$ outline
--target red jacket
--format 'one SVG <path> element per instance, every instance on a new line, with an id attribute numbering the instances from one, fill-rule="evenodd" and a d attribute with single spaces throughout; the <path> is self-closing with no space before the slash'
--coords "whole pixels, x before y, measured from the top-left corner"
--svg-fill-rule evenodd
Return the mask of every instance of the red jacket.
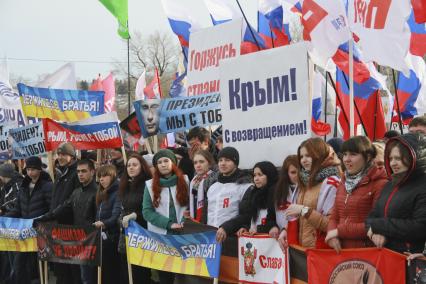
<path id="1" fill-rule="evenodd" d="M 342 182 L 338 187 L 334 206 L 329 221 L 328 230 L 338 229 L 338 237 L 341 243 L 342 248 L 360 248 L 373 246 L 373 243 L 368 239 L 365 227 L 365 220 L 379 197 L 382 190 L 388 179 L 384 168 L 380 169 L 374 166 L 372 167 L 355 188 L 353 189 L 351 194 L 347 194 L 345 187 L 345 177 L 342 178 Z"/>

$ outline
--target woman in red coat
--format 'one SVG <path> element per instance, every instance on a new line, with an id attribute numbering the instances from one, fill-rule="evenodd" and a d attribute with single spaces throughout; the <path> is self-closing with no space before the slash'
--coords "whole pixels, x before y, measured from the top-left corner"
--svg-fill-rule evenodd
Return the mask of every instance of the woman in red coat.
<path id="1" fill-rule="evenodd" d="M 364 136 L 356 136 L 344 142 L 342 146 L 343 160 L 346 170 L 337 191 L 335 202 L 329 221 L 326 241 L 330 247 L 334 248 L 338 252 L 342 248 L 360 248 L 373 246 L 373 243 L 368 239 L 365 227 L 365 220 L 379 197 L 382 189 L 388 180 L 386 172 L 383 168 L 377 168 L 373 161 L 376 155 L 376 150 L 368 138 Z"/>

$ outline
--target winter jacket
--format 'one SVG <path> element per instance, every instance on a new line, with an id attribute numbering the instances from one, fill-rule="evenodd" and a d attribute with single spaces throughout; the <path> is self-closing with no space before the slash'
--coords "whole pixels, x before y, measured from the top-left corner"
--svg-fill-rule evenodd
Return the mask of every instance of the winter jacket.
<path id="1" fill-rule="evenodd" d="M 128 188 L 121 197 L 119 196 L 122 206 L 122 211 L 120 219 L 125 216 L 130 214 L 134 212 L 137 216 L 136 221 L 138 224 L 144 228 L 147 228 L 147 223 L 142 214 L 142 206 L 145 186 L 145 182 L 141 183 L 140 187 L 136 188 L 137 189 L 132 189 L 131 181 L 129 181 Z"/>
<path id="2" fill-rule="evenodd" d="M 384 168 L 380 169 L 373 165 L 349 195 L 345 188 L 345 177 L 338 187 L 334 206 L 329 221 L 328 230 L 338 229 L 338 238 L 340 241 L 342 248 L 360 248 L 373 246 L 373 243 L 368 239 L 365 227 L 365 220 L 379 197 L 384 185 L 387 183 L 388 179 Z"/>
<path id="3" fill-rule="evenodd" d="M 96 199 L 97 185 L 95 180 L 93 177 L 93 181 L 86 186 L 79 185 L 74 191 L 73 189 L 71 196 L 61 205 L 49 213 L 43 218 L 48 219 L 56 219 L 60 224 L 60 220 L 73 220 L 73 225 L 79 225 L 81 226 L 92 225 L 95 221 L 97 209 L 96 208 Z"/>
<path id="4" fill-rule="evenodd" d="M 254 184 L 246 193 L 245 195 L 249 195 L 247 199 L 243 198 L 241 205 L 247 200 L 248 201 L 247 206 L 250 211 L 250 222 L 247 226 L 243 226 L 248 230 L 254 230 L 258 233 L 267 233 L 276 224 L 271 222 L 267 222 L 267 218 L 268 212 L 274 211 L 273 197 L 274 193 L 274 185 L 262 188 L 256 188 Z"/>
<path id="5" fill-rule="evenodd" d="M 23 181 L 20 189 L 15 207 L 5 215 L 8 217 L 23 218 L 29 219 L 41 216 L 48 212 L 50 207 L 52 190 L 52 182 L 50 177 L 48 173 L 42 170 L 40 176 L 31 192 L 29 186 L 31 182 L 31 177 L 26 176 Z"/>
<path id="6" fill-rule="evenodd" d="M 70 165 L 65 168 L 62 172 L 58 169 L 53 188 L 50 210 L 51 211 L 55 210 L 58 206 L 63 205 L 65 201 L 69 198 L 75 189 L 81 187 L 80 183 L 77 176 L 77 162 L 73 161 Z M 57 223 L 64 224 L 73 224 L 72 215 L 68 214 L 66 215 L 58 216 Z"/>
<path id="7" fill-rule="evenodd" d="M 332 207 L 333 207 L 337 189 L 340 179 L 336 176 L 331 176 L 323 180 L 323 182 L 316 185 L 303 191 L 301 190 L 297 198 L 297 204 L 301 204 L 310 208 L 310 211 L 304 216 L 299 216 L 299 242 L 303 247 L 310 248 L 315 247 L 316 241 L 320 234 L 326 234 L 328 223 Z"/>
<path id="8" fill-rule="evenodd" d="M 233 234 L 243 226 L 249 226 L 251 215 L 251 210 L 247 207 L 250 202 L 249 200 L 250 196 L 247 191 L 251 186 L 252 177 L 247 173 L 238 169 L 230 176 L 225 177 L 219 174 L 218 181 L 209 188 L 207 193 L 208 199 L 208 207 L 207 224 L 216 227 L 221 227 L 226 231 L 227 235 Z"/>
<path id="9" fill-rule="evenodd" d="M 12 210 L 15 206 L 18 195 L 21 185 L 23 179 L 21 175 L 17 172 L 15 172 L 13 177 L 12 177 L 10 181 L 3 186 L 0 191 L 0 208 L 2 212 L 2 215 L 6 214 Z"/>
<path id="10" fill-rule="evenodd" d="M 117 221 L 120 215 L 121 211 L 121 203 L 118 197 L 118 183 L 119 182 L 115 181 L 108 190 L 108 196 L 107 200 L 103 201 L 97 206 L 96 221 L 100 221 L 104 223 L 105 227 L 103 230 L 106 234 L 108 238 L 108 240 L 113 242 L 117 242 L 118 240 L 120 229 Z"/>
<path id="11" fill-rule="evenodd" d="M 389 154 L 388 144 L 396 140 L 402 143 L 410 152 L 413 162 L 406 173 L 401 179 L 389 181 L 384 187 L 380 196 L 374 208 L 366 220 L 366 230 L 371 228 L 373 233 L 385 236 L 386 240 L 385 247 L 398 252 L 404 252 L 409 251 L 413 253 L 419 253 L 423 251 L 426 237 L 426 137 L 421 134 L 413 134 L 409 133 L 389 140 L 385 152 L 385 164 L 387 172 L 390 176 L 391 172 L 388 158 Z"/>

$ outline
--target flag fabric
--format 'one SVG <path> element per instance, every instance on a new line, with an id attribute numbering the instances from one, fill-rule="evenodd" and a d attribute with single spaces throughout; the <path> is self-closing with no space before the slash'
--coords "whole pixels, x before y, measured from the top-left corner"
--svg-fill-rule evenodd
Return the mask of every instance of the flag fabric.
<path id="1" fill-rule="evenodd" d="M 99 0 L 112 14 L 113 16 L 117 18 L 118 22 L 118 33 L 121 38 L 126 39 L 130 38 L 129 32 L 128 29 L 128 0 Z"/>
<path id="2" fill-rule="evenodd" d="M 183 74 L 176 73 L 175 77 L 176 77 L 173 81 L 171 86 L 170 88 L 169 95 L 172 99 L 173 98 L 181 96 L 186 96 L 186 89 L 183 82 L 185 79 L 187 74 L 186 70 Z"/>
<path id="3" fill-rule="evenodd" d="M 55 73 L 50 74 L 36 84 L 37 87 L 47 88 L 62 89 L 76 90 L 77 88 L 75 71 L 75 67 L 74 63 L 67 63 L 54 72 Z"/>
<path id="4" fill-rule="evenodd" d="M 411 2 L 413 9 L 416 23 L 425 23 L 426 21 L 426 0 L 411 0 Z"/>
<path id="5" fill-rule="evenodd" d="M 349 40 L 350 35 L 347 17 L 345 7 L 342 1 L 328 0 L 304 0 L 302 4 L 302 16 L 301 20 L 303 27 L 303 39 L 308 42 L 309 51 L 313 54 L 315 58 L 320 58 L 323 65 L 335 54 L 339 46 Z"/>
<path id="6" fill-rule="evenodd" d="M 258 5 L 258 31 L 260 35 L 264 40 L 268 48 L 282 46 L 287 45 L 291 42 L 291 37 L 289 31 L 289 25 L 283 23 L 283 17 L 284 11 L 280 0 L 259 0 Z"/>
<path id="7" fill-rule="evenodd" d="M 204 0 L 204 1 L 211 16 L 212 21 L 214 25 L 217 25 L 234 19 L 238 19 L 242 18 L 242 13 L 236 9 L 234 5 L 234 1 L 230 0 Z M 267 45 L 263 39 L 255 29 L 250 25 L 243 21 L 242 30 L 242 40 L 240 52 L 242 54 L 246 54 L 264 49 L 267 49 Z"/>
<path id="8" fill-rule="evenodd" d="M 421 56 L 423 57 L 426 53 L 426 24 L 422 23 L 423 24 L 416 23 L 414 16 L 414 12 L 412 12 L 407 22 L 410 28 L 411 33 L 410 44 L 410 53 L 413 55 Z M 426 10 L 426 5 L 425 8 Z"/>
<path id="9" fill-rule="evenodd" d="M 161 94 L 160 78 L 159 77 L 158 70 L 159 69 L 155 68 L 154 76 L 152 80 L 144 89 L 144 94 L 146 99 L 161 99 L 162 95 Z"/>
<path id="10" fill-rule="evenodd" d="M 354 44 L 353 53 L 353 61 L 354 81 L 360 83 L 367 81 L 370 77 L 370 72 L 366 64 L 361 61 L 361 55 L 359 49 Z M 332 58 L 333 62 L 335 63 L 337 67 L 343 71 L 348 75 L 349 73 L 349 43 L 347 42 L 340 45 L 338 49 Z"/>
<path id="11" fill-rule="evenodd" d="M 352 30 L 357 36 L 362 47 L 364 59 L 367 62 L 374 61 L 381 65 L 388 66 L 408 74 L 410 65 L 404 60 L 408 52 L 410 43 L 410 32 L 406 21 L 411 13 L 410 0 L 373 0 L 369 1 L 361 0 L 348 0 L 349 24 Z"/>
<path id="12" fill-rule="evenodd" d="M 8 69 L 7 60 L 6 58 L 2 58 L 0 62 L 0 82 L 4 84 L 7 87 L 11 89 L 12 88 L 9 81 L 9 73 Z"/>
<path id="13" fill-rule="evenodd" d="M 175 33 L 179 40 L 182 50 L 187 62 L 189 43 L 190 33 L 198 29 L 201 26 L 189 15 L 191 14 L 190 7 L 185 7 L 183 0 L 162 0 L 162 4 L 172 30 Z"/>
<path id="14" fill-rule="evenodd" d="M 413 69 L 410 70 L 410 74 L 407 77 L 400 72 L 399 75 L 396 94 L 397 93 L 401 117 L 403 124 L 409 124 L 412 118 L 426 113 L 426 65 L 423 59 L 417 56 L 411 56 L 411 58 Z M 399 122 L 398 107 L 395 102 L 394 109 L 393 122 Z"/>
<path id="15" fill-rule="evenodd" d="M 312 113 L 311 128 L 313 132 L 317 135 L 321 136 L 328 135 L 331 131 L 331 126 L 327 123 L 320 120 L 322 112 L 322 94 L 323 86 L 325 86 L 325 80 L 321 73 L 315 71 L 314 76 L 313 94 L 312 103 Z M 325 112 L 324 116 L 327 114 Z"/>
<path id="16" fill-rule="evenodd" d="M 137 139 L 141 138 L 141 130 L 137 119 L 136 112 L 132 112 L 129 116 L 122 121 L 120 123 L 120 128 L 131 135 Z"/>
<path id="17" fill-rule="evenodd" d="M 379 90 L 381 86 L 380 82 L 371 76 L 367 81 L 361 83 L 354 81 L 354 102 L 355 106 L 354 113 L 354 126 L 355 130 L 358 124 L 363 124 L 367 135 L 372 140 L 383 137 L 386 130 L 385 119 L 383 113 L 383 109 L 380 97 Z M 337 67 L 336 78 L 336 84 L 337 92 L 341 102 L 339 106 L 341 110 L 339 117 L 339 122 L 344 133 L 344 139 L 348 139 L 350 137 L 349 126 L 349 78 L 347 74 L 338 68 Z"/>
<path id="18" fill-rule="evenodd" d="M 345 249 L 338 254 L 333 250 L 319 250 L 311 249 L 307 251 L 307 259 L 308 283 L 323 284 L 358 283 L 405 283 L 406 269 L 406 256 L 397 253 L 387 249 L 369 248 L 364 249 Z"/>
<path id="19" fill-rule="evenodd" d="M 4 217 L 0 217 L 0 251 L 32 252 L 37 252 L 37 235 L 35 230 L 33 227 L 33 219 L 25 219 Z"/>
<path id="20" fill-rule="evenodd" d="M 144 69 L 136 84 L 135 95 L 135 101 L 139 100 L 143 100 L 145 99 L 144 90 L 146 86 L 146 70 Z"/>
<path id="21" fill-rule="evenodd" d="M 116 111 L 115 104 L 115 84 L 112 73 L 110 73 L 106 78 L 102 80 L 100 74 L 97 79 L 94 80 L 92 84 L 89 88 L 89 90 L 94 91 L 103 91 L 105 95 L 104 96 L 104 106 L 105 112 L 107 112 Z"/>

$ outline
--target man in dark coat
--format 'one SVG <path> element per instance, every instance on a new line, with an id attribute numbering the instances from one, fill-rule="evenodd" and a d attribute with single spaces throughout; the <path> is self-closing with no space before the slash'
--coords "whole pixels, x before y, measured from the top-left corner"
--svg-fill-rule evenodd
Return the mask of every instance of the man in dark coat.
<path id="1" fill-rule="evenodd" d="M 6 213 L 5 216 L 9 217 L 31 219 L 42 215 L 48 212 L 50 206 L 52 186 L 51 178 L 46 172 L 42 170 L 42 160 L 38 157 L 31 157 L 26 160 L 26 175 L 23 181 L 16 200 L 15 205 L 12 210 Z M 39 279 L 37 268 L 37 253 L 33 252 L 21 252 L 14 254 L 13 269 L 12 279 L 13 283 L 24 284 L 29 283 L 33 280 Z"/>
<path id="2" fill-rule="evenodd" d="M 3 215 L 12 210 L 15 204 L 22 181 L 22 177 L 15 169 L 14 165 L 6 163 L 1 165 L 0 166 L 0 179 L 3 185 L 0 190 L 0 215 Z"/>

